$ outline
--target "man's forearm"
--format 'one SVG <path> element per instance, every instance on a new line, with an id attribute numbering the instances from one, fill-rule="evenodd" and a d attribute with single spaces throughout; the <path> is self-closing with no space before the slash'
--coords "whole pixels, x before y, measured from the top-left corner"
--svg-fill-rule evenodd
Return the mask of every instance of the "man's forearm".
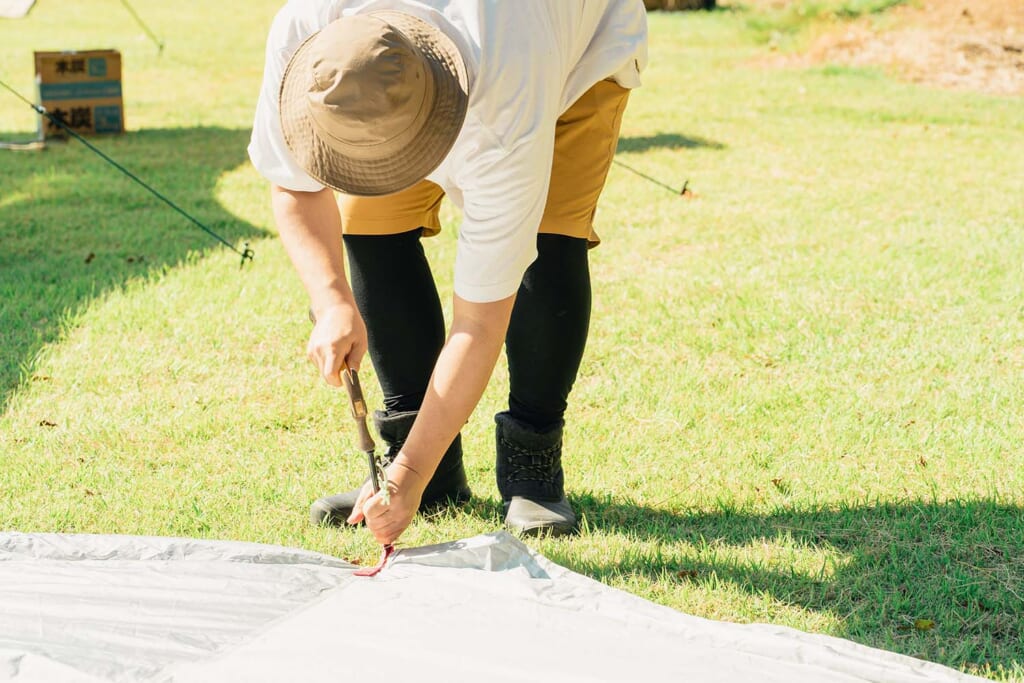
<path id="1" fill-rule="evenodd" d="M 352 301 L 351 289 L 345 276 L 340 217 L 332 191 L 328 189 L 313 193 L 291 191 L 275 186 L 272 189 L 272 207 L 282 242 L 310 298 L 313 310 L 318 312 L 333 304 Z"/>
<path id="2" fill-rule="evenodd" d="M 415 471 L 422 479 L 422 484 L 429 480 L 447 448 L 466 422 L 476 406 L 491 376 L 504 341 L 515 296 L 493 303 L 470 303 L 456 296 L 451 333 L 439 356 L 415 425 L 403 448 L 399 463 Z"/>
<path id="3" fill-rule="evenodd" d="M 341 386 L 340 370 L 346 366 L 357 370 L 367 347 L 367 333 L 345 273 L 342 242 L 342 224 L 332 190 L 310 193 L 296 192 L 274 187 L 272 191 L 273 210 L 283 244 L 309 296 L 316 321 L 307 346 L 307 354 L 327 384 Z"/>

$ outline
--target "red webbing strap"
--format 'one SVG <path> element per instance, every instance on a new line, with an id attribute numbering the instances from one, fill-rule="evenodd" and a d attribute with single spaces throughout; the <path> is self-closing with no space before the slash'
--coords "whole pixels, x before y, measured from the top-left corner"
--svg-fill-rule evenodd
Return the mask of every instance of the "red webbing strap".
<path id="1" fill-rule="evenodd" d="M 391 543 L 383 546 L 382 555 L 376 566 L 359 569 L 354 572 L 354 576 L 367 577 L 371 577 L 375 576 L 383 570 L 388 560 L 394 551 L 394 547 Z"/>

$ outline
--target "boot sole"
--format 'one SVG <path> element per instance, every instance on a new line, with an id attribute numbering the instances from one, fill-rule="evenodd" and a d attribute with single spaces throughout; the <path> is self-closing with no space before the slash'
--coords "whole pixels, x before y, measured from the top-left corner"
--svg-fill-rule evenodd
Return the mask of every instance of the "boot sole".
<path id="1" fill-rule="evenodd" d="M 564 496 L 559 501 L 538 501 L 518 496 L 503 502 L 506 528 L 516 534 L 522 536 L 545 537 L 559 537 L 575 534 L 577 529 L 577 517 L 568 501 Z"/>
<path id="2" fill-rule="evenodd" d="M 506 523 L 506 528 L 517 536 L 539 538 L 555 538 L 576 535 L 577 529 L 575 525 L 570 526 L 558 525 L 540 525 L 528 527 L 518 527 L 514 525 Z"/>

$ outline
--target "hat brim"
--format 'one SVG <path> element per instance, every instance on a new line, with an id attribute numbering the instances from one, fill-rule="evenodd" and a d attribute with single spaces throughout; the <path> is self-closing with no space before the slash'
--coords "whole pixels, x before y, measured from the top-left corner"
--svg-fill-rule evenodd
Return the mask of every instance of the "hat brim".
<path id="1" fill-rule="evenodd" d="M 426 123 L 415 137 L 401 149 L 374 159 L 352 157 L 332 146 L 329 139 L 317 134 L 307 106 L 307 97 L 312 85 L 311 43 L 319 33 L 314 34 L 297 49 L 285 69 L 279 94 L 280 120 L 285 141 L 298 164 L 313 178 L 324 185 L 347 194 L 362 196 L 376 196 L 392 194 L 408 188 L 423 179 L 438 167 L 451 149 L 463 125 L 468 107 L 468 75 L 462 56 L 454 42 L 440 30 L 416 17 L 397 11 L 378 11 L 372 13 L 404 34 L 423 54 L 432 72 L 435 86 L 434 101 Z"/>

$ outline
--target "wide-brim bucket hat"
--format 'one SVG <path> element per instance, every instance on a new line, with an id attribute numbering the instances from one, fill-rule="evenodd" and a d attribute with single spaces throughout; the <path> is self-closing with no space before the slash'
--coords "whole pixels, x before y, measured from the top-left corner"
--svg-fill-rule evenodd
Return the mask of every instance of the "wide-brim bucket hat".
<path id="1" fill-rule="evenodd" d="M 397 11 L 379 11 L 337 19 L 302 43 L 286 66 L 279 95 L 280 119 L 285 141 L 296 162 L 320 183 L 344 193 L 363 196 L 388 195 L 413 186 L 437 168 L 450 151 L 463 125 L 469 101 L 467 69 L 458 47 L 444 32 L 419 18 Z"/>

